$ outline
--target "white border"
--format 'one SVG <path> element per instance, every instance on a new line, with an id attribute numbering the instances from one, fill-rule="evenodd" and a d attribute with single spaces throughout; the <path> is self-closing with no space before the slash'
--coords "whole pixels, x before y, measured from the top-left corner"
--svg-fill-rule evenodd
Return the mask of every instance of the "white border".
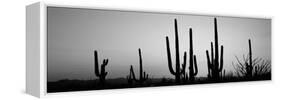
<path id="1" fill-rule="evenodd" d="M 47 8 L 46 10 L 47 6 L 42 2 L 40 2 L 40 97 L 45 96 L 47 93 Z"/>

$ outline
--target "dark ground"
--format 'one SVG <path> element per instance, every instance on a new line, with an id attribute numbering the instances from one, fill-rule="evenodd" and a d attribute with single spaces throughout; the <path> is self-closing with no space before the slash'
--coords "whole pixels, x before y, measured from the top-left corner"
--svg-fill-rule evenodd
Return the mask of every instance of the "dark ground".
<path id="1" fill-rule="evenodd" d="M 225 77 L 218 81 L 214 81 L 209 79 L 206 77 L 199 77 L 193 82 L 183 82 L 179 84 L 174 83 L 174 79 L 168 78 L 160 78 L 148 79 L 145 83 L 141 84 L 134 82 L 131 84 L 129 84 L 127 79 L 125 78 L 107 79 L 105 85 L 99 84 L 99 80 L 69 80 L 67 79 L 61 80 L 54 82 L 48 82 L 47 85 L 47 92 L 50 93 L 58 92 L 77 91 L 93 90 L 112 89 L 130 88 L 145 87 L 152 87 L 163 86 L 182 85 L 200 84 L 215 83 L 221 83 L 234 82 L 253 81 L 267 80 L 271 80 L 271 74 L 266 75 L 250 78 L 236 77 Z"/>

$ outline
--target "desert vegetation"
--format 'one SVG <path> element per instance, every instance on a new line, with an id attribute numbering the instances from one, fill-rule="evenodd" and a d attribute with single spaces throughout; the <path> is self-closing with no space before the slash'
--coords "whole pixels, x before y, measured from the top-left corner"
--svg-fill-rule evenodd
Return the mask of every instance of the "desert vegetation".
<path id="1" fill-rule="evenodd" d="M 111 73 L 106 72 L 106 66 L 110 63 L 108 59 L 103 59 L 102 64 L 99 64 L 98 50 L 94 50 L 94 70 L 95 76 L 99 79 L 85 80 L 70 80 L 66 79 L 55 82 L 48 82 L 47 86 L 48 92 L 61 92 L 68 91 L 91 90 L 107 89 L 126 88 L 143 87 L 166 86 L 182 84 L 200 84 L 209 83 L 232 82 L 246 81 L 263 80 L 271 80 L 271 61 L 258 57 L 253 57 L 252 50 L 256 50 L 251 46 L 252 42 L 250 38 L 248 41 L 248 49 L 249 53 L 240 58 L 236 56 L 236 61 L 233 61 L 232 65 L 235 70 L 231 71 L 224 69 L 224 47 L 223 43 L 219 43 L 219 34 L 218 29 L 217 18 L 214 18 L 214 41 L 210 43 L 210 50 L 206 50 L 208 48 L 205 48 L 206 54 L 195 54 L 193 50 L 199 50 L 193 47 L 193 39 L 197 39 L 193 35 L 193 29 L 190 27 L 187 33 L 180 33 L 183 34 L 189 34 L 189 43 L 183 43 L 190 46 L 187 54 L 187 50 L 183 52 L 183 55 L 180 55 L 180 43 L 178 28 L 177 19 L 174 19 L 174 39 L 169 38 L 169 36 L 163 37 L 164 42 L 166 42 L 166 48 L 167 56 L 166 54 L 167 61 L 166 66 L 161 66 L 167 69 L 174 78 L 154 78 L 150 77 L 151 73 L 148 74 L 144 69 L 143 64 L 142 52 L 141 48 L 138 49 L 139 61 L 139 78 L 137 79 L 135 72 L 136 68 L 128 62 L 128 75 L 122 78 L 112 79 L 107 79 L 106 76 Z M 207 66 L 201 68 L 206 68 L 208 72 L 205 77 L 200 77 L 196 76 L 200 70 L 199 71 L 196 56 L 198 55 L 204 55 L 206 58 L 205 62 Z M 175 49 L 175 57 L 172 57 L 171 49 Z M 170 47 L 171 43 L 175 44 L 174 48 Z M 174 63 L 172 58 L 175 58 Z M 173 40 L 174 42 L 170 42 Z M 189 60 L 189 62 L 186 61 Z"/>

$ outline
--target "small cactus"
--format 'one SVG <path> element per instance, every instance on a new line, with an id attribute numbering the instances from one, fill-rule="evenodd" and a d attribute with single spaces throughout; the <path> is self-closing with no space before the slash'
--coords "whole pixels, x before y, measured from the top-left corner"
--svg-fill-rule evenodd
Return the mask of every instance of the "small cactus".
<path id="1" fill-rule="evenodd" d="M 139 61 L 140 65 L 139 66 L 140 70 L 139 75 L 139 79 L 136 79 L 135 75 L 132 64 L 130 67 L 130 73 L 132 76 L 133 80 L 134 80 L 139 83 L 142 84 L 148 79 L 148 73 L 147 75 L 145 71 L 143 71 L 142 60 L 141 49 L 140 48 L 138 49 L 139 53 Z"/>
<path id="2" fill-rule="evenodd" d="M 133 70 L 131 66 L 130 70 L 130 72 L 128 76 L 127 77 L 128 84 L 131 85 L 133 84 L 132 71 L 131 70 Z"/>
<path id="3" fill-rule="evenodd" d="M 252 57 L 252 51 L 251 44 L 251 40 L 250 39 L 248 40 L 249 46 L 249 63 L 247 62 L 245 63 L 246 67 L 246 76 L 247 78 L 251 78 L 253 74 L 253 70 Z"/>
<path id="4" fill-rule="evenodd" d="M 98 54 L 96 50 L 94 52 L 95 66 L 95 74 L 98 78 L 99 77 L 100 82 L 103 86 L 105 83 L 105 78 L 108 73 L 109 72 L 105 72 L 105 67 L 108 63 L 108 59 L 104 59 L 103 62 L 100 67 L 101 67 L 100 72 L 99 69 L 98 58 Z"/>

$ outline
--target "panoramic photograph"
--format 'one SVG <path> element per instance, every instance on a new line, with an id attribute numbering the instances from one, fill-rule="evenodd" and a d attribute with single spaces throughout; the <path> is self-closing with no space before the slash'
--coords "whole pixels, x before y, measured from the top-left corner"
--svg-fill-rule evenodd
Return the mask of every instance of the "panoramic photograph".
<path id="1" fill-rule="evenodd" d="M 181 85 L 220 83 L 271 80 L 271 19 L 206 15 L 200 15 L 172 13 L 111 10 L 58 7 L 47 7 L 47 93 L 75 91 L 81 91 L 111 89 L 151 87 Z"/>

